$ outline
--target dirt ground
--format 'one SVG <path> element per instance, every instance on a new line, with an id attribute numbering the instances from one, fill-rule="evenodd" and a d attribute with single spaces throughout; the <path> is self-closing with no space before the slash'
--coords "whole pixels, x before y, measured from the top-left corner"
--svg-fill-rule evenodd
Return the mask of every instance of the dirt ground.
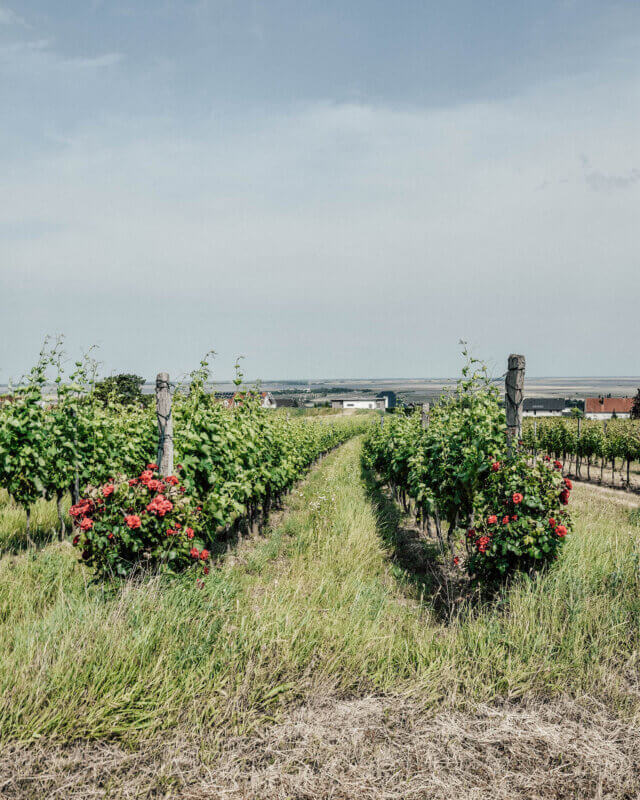
<path id="1" fill-rule="evenodd" d="M 0 796 L 4 799 L 164 798 L 234 800 L 470 800 L 588 800 L 640 798 L 640 729 L 637 722 L 621 721 L 593 702 L 558 701 L 551 703 L 482 707 L 473 713 L 441 713 L 433 717 L 404 697 L 368 697 L 355 700 L 326 699 L 301 708 L 259 734 L 227 741 L 222 751 L 212 756 L 211 743 L 178 732 L 133 751 L 112 743 L 92 743 L 61 747 L 39 744 L 9 746 L 0 755 Z"/>

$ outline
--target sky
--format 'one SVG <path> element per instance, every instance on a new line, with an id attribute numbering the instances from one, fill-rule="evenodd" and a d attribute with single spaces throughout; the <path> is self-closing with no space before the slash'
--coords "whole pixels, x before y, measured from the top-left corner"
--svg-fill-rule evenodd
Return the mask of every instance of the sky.
<path id="1" fill-rule="evenodd" d="M 70 359 L 96 344 L 102 373 L 135 372 L 150 380 L 162 369 L 181 376 L 215 349 L 214 378 L 227 379 L 239 354 L 250 379 L 444 377 L 460 371 L 460 340 L 498 369 L 511 351 L 525 353 L 530 375 L 637 375 L 640 320 L 640 6 L 637 0 L 397 0 L 162 0 L 152 3 L 135 0 L 0 0 L 0 384 L 17 377 L 32 365 L 46 335 L 64 334 Z"/>

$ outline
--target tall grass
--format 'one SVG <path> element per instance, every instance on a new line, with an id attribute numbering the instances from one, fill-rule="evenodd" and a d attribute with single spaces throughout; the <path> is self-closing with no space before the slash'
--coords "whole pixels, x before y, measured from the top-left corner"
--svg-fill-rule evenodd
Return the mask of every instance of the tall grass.
<path id="1" fill-rule="evenodd" d="M 0 560 L 0 731 L 1 739 L 116 737 L 132 741 L 176 725 L 215 726 L 221 736 L 245 730 L 276 716 L 280 707 L 328 691 L 346 695 L 374 692 L 409 694 L 428 707 L 451 706 L 506 697 L 589 693 L 618 708 L 635 708 L 640 598 L 638 534 L 626 508 L 595 498 L 580 486 L 575 490 L 577 523 L 560 561 L 544 576 L 515 583 L 500 602 L 466 611 L 448 625 L 439 622 L 427 599 L 417 596 L 411 576 L 392 563 L 392 553 L 384 546 L 378 518 L 359 473 L 360 442 L 355 439 L 328 457 L 292 497 L 288 515 L 267 540 L 248 540 L 229 553 L 201 590 L 190 577 L 168 580 L 148 577 L 115 589 L 93 584 L 67 543 L 55 543 L 40 551 L 6 556 Z"/>
<path id="2" fill-rule="evenodd" d="M 0 556 L 5 552 L 14 552 L 23 549 L 27 546 L 26 528 L 26 514 L 24 509 L 15 503 L 4 489 L 0 489 Z M 55 500 L 39 499 L 31 508 L 31 537 L 33 541 L 40 544 L 50 541 L 59 536 L 60 526 Z M 68 529 L 72 523 L 67 513 L 70 506 L 70 496 L 66 496 L 63 502 L 63 511 L 66 515 L 66 523 Z"/>

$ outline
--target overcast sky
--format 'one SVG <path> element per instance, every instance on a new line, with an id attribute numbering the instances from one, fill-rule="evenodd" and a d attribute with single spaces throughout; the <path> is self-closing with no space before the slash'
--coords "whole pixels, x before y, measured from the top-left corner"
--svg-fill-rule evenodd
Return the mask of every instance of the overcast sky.
<path id="1" fill-rule="evenodd" d="M 65 333 L 70 354 L 97 343 L 104 372 L 133 371 L 151 379 L 161 368 L 178 375 L 194 367 L 207 349 L 217 350 L 215 378 L 229 377 L 235 355 L 244 354 L 248 377 L 431 377 L 457 374 L 461 337 L 491 363 L 501 367 L 509 352 L 524 352 L 531 375 L 637 375 L 640 328 L 640 5 L 639 0 L 261 0 L 15 0 L 12 6 L 0 4 L 0 384 L 32 364 L 45 334 Z"/>

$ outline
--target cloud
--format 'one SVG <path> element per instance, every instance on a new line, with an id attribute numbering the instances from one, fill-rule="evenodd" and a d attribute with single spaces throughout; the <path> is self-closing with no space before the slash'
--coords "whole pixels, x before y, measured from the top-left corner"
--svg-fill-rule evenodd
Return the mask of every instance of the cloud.
<path id="1" fill-rule="evenodd" d="M 640 181 L 640 170 L 633 169 L 623 174 L 617 175 L 608 175 L 598 171 L 591 171 L 586 174 L 585 179 L 590 188 L 596 191 L 610 192 L 611 191 L 628 189 L 636 184 Z"/>
<path id="2" fill-rule="evenodd" d="M 105 341 L 110 368 L 147 370 L 133 358 L 158 359 L 158 341 L 148 333 L 173 324 L 176 335 L 161 344 L 163 366 L 184 371 L 208 346 L 232 355 L 245 351 L 262 375 L 447 374 L 459 337 L 467 338 L 480 354 L 502 358 L 508 352 L 526 352 L 535 373 L 629 373 L 624 348 L 610 346 L 621 337 L 628 342 L 640 337 L 640 320 L 631 307 L 639 291 L 637 222 L 640 182 L 628 165 L 640 163 L 640 144 L 636 132 L 640 98 L 630 90 L 639 75 L 626 72 L 547 83 L 505 100 L 435 109 L 359 103 L 300 103 L 282 108 L 215 108 L 211 114 L 110 114 L 89 103 L 86 119 L 60 126 L 56 141 L 34 154 L 0 152 L 4 177 L 0 200 L 0 227 L 5 234 L 0 274 L 8 307 L 5 369 L 19 372 L 44 331 L 65 328 L 78 344 Z M 101 103 L 110 80 L 125 95 L 126 70 L 94 70 L 86 83 Z M 627 191 L 593 191 L 588 175 L 624 183 Z M 67 75 L 58 70 L 50 93 L 58 100 Z M 31 48 L 49 57 L 51 47 Z"/>
<path id="3" fill-rule="evenodd" d="M 60 65 L 65 68 L 94 69 L 109 67 L 121 62 L 124 57 L 122 53 L 114 52 L 94 57 L 63 59 L 60 61 Z"/>
<path id="4" fill-rule="evenodd" d="M 0 25 L 17 25 L 26 26 L 26 21 L 12 10 L 6 7 L 0 6 Z"/>

